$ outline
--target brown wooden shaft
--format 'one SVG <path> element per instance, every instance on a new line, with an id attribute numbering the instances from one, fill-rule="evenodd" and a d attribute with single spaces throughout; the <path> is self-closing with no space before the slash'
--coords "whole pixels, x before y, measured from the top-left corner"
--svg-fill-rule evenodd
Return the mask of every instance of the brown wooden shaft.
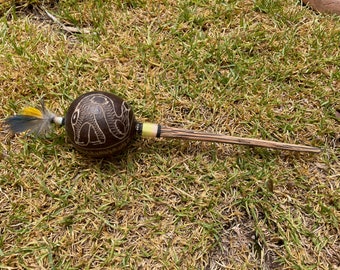
<path id="1" fill-rule="evenodd" d="M 210 142 L 226 143 L 233 144 L 253 146 L 293 151 L 320 153 L 321 149 L 316 147 L 276 142 L 272 141 L 255 139 L 251 138 L 244 138 L 211 133 L 192 131 L 178 128 L 166 127 L 161 126 L 160 133 L 160 137 L 190 140 L 194 140 Z"/>

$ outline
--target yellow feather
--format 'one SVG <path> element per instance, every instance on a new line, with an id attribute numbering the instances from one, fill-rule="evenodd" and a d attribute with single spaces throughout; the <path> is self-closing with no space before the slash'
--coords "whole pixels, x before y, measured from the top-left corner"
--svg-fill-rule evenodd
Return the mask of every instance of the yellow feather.
<path id="1" fill-rule="evenodd" d="M 43 114 L 39 109 L 31 107 L 26 107 L 28 108 L 24 108 L 21 113 L 23 115 L 30 116 L 38 118 L 43 119 Z"/>

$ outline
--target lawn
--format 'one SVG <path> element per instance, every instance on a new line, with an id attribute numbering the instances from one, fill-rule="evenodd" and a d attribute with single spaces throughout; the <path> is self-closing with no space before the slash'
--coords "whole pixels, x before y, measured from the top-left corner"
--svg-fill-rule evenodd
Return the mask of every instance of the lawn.
<path id="1" fill-rule="evenodd" d="M 340 46 L 340 17 L 318 13 L 294 0 L 193 0 L 175 1 L 128 0 L 124 1 L 69 0 L 49 1 L 30 0 L 26 1 L 0 1 L 0 52 L 1 120 L 16 113 L 26 106 L 38 106 L 42 96 L 49 110 L 63 116 L 71 102 L 82 93 L 98 90 L 112 92 L 126 99 L 133 108 L 138 120 L 155 122 L 175 127 L 320 147 L 322 154 L 309 154 L 233 145 L 160 139 L 155 140 L 136 138 L 128 149 L 120 155 L 104 159 L 91 159 L 78 153 L 67 140 L 64 128 L 55 128 L 52 133 L 42 138 L 25 135 L 10 135 L 2 121 L 0 125 L 0 269 L 340 269 Z"/>

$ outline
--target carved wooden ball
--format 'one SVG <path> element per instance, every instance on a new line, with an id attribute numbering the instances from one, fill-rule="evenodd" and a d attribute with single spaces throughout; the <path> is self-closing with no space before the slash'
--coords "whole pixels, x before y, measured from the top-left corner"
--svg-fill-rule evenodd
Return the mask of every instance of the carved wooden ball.
<path id="1" fill-rule="evenodd" d="M 66 114 L 65 121 L 66 131 L 69 139 L 77 150 L 90 156 L 99 157 L 107 156 L 119 152 L 125 148 L 134 136 L 136 121 L 132 110 L 128 104 L 119 97 L 111 93 L 103 92 L 90 92 L 80 96 L 72 102 Z"/>

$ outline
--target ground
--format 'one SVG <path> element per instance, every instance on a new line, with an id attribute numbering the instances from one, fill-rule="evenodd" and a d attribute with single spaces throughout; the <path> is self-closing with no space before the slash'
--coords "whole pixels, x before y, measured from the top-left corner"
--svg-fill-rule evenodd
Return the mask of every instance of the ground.
<path id="1" fill-rule="evenodd" d="M 57 128 L 49 135 L 39 138 L 23 134 L 11 136 L 2 120 L 0 131 L 0 268 L 7 269 L 340 269 L 340 184 L 339 145 L 340 83 L 339 60 L 340 20 L 338 16 L 319 14 L 297 1 L 246 0 L 218 1 L 156 1 L 140 0 L 118 1 L 36 1 L 0 1 L 0 50 L 1 120 L 16 113 L 26 106 L 37 106 L 42 96 L 49 109 L 59 115 L 64 115 L 70 103 L 82 93 L 97 90 L 115 93 L 128 101 L 139 121 L 149 121 L 176 127 L 321 147 L 322 154 L 299 153 L 233 145 L 159 139 L 155 140 L 136 138 L 129 148 L 121 154 L 107 159 L 90 159 L 74 150 L 68 141 L 63 128 Z"/>

